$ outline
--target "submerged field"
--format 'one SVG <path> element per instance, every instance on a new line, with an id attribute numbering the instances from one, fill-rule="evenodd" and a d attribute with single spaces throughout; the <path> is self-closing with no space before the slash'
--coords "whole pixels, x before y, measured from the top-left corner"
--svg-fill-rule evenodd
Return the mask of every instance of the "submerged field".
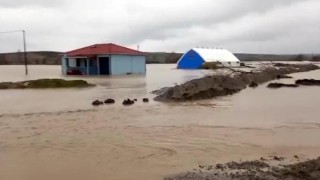
<path id="1" fill-rule="evenodd" d="M 141 102 L 142 97 L 153 97 L 149 92 L 164 87 L 182 83 L 211 73 L 211 71 L 191 71 L 175 70 L 173 65 L 149 65 L 147 76 L 97 77 L 86 78 L 84 79 L 99 86 L 87 89 L 31 90 L 0 90 L 0 179 L 30 179 L 34 180 L 47 179 L 76 179 L 81 180 L 94 179 L 161 179 L 169 175 L 191 170 L 203 164 L 207 165 L 232 161 L 257 159 L 274 155 L 291 158 L 295 155 L 299 156 L 301 160 L 318 157 L 320 150 L 320 125 L 318 105 L 320 102 L 319 87 L 303 87 L 296 89 L 283 88 L 279 89 L 266 89 L 267 84 L 263 84 L 255 89 L 246 89 L 237 94 L 208 100 L 166 104 L 152 101 L 147 104 Z M 23 81 L 28 79 L 49 78 L 61 78 L 59 66 L 30 66 L 30 77 L 23 76 L 23 66 L 0 66 L 0 81 Z M 320 79 L 320 70 L 303 73 L 293 74 L 294 79 L 278 80 L 290 83 L 299 78 L 311 78 Z M 116 99 L 116 104 L 109 106 L 92 107 L 91 102 L 96 99 L 104 99 L 111 98 Z M 125 97 L 138 98 L 139 102 L 133 106 L 127 107 L 122 106 L 121 102 Z M 73 76 L 66 79 L 78 79 Z"/>

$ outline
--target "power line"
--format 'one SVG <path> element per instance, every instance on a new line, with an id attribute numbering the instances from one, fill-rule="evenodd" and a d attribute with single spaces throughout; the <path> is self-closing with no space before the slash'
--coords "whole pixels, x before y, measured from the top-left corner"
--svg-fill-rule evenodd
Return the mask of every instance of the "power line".
<path id="1" fill-rule="evenodd" d="M 16 30 L 12 31 L 6 31 L 0 32 L 0 34 L 14 33 L 18 32 L 22 32 L 24 30 Z"/>
<path id="2" fill-rule="evenodd" d="M 24 55 L 25 71 L 26 75 L 28 75 L 27 59 L 26 44 L 26 34 L 25 30 L 15 30 L 11 31 L 8 31 L 0 32 L 0 34 L 4 34 L 13 33 L 22 32 L 23 38 Z"/>

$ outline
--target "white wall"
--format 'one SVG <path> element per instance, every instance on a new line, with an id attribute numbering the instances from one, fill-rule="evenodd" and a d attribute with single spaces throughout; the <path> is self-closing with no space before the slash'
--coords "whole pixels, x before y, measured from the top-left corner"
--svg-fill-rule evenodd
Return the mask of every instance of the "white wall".
<path id="1" fill-rule="evenodd" d="M 63 75 L 66 75 L 67 71 L 67 67 L 66 56 L 63 56 L 61 60 L 61 64 L 62 72 Z"/>
<path id="2" fill-rule="evenodd" d="M 116 75 L 132 73 L 135 74 L 143 74 L 146 72 L 145 57 L 143 56 L 137 56 L 119 55 L 112 55 L 111 58 L 111 74 Z"/>
<path id="3" fill-rule="evenodd" d="M 224 62 L 226 61 L 222 62 L 221 62 L 224 66 L 229 67 L 236 67 L 240 66 L 240 62 L 239 61 L 235 62 L 234 61 L 230 62 Z"/>
<path id="4" fill-rule="evenodd" d="M 132 56 L 132 72 L 136 74 L 145 74 L 146 72 L 146 60 L 145 56 Z"/>

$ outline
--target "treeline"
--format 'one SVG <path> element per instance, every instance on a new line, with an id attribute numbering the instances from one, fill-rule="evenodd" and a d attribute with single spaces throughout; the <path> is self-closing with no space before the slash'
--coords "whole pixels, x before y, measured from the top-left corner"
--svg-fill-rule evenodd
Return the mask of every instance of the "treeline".
<path id="1" fill-rule="evenodd" d="M 28 64 L 38 64 L 55 65 L 59 65 L 61 61 L 62 54 L 60 52 L 40 51 L 38 52 L 27 52 L 27 56 Z M 24 64 L 24 53 L 22 52 L 19 52 L 15 53 L 6 53 L 0 54 L 0 65 L 17 65 Z"/>
<path id="2" fill-rule="evenodd" d="M 288 55 L 279 55 L 261 54 L 243 54 L 239 53 L 234 55 L 241 61 L 320 61 L 320 54 L 315 55 L 307 54 Z"/>
<path id="3" fill-rule="evenodd" d="M 320 55 L 308 55 L 304 54 L 292 55 L 280 55 L 258 54 L 245 54 L 239 53 L 234 55 L 241 61 L 320 61 Z M 28 52 L 27 54 L 28 60 L 28 64 L 36 64 L 55 65 L 59 65 L 61 61 L 62 53 L 60 52 L 42 51 L 37 52 Z M 160 64 L 177 63 L 177 62 L 183 54 L 177 53 L 152 52 L 147 54 L 146 58 L 147 64 L 153 64 L 157 63 Z M 16 53 L 6 53 L 0 54 L 0 65 L 15 65 L 24 64 L 24 55 L 21 51 Z"/>

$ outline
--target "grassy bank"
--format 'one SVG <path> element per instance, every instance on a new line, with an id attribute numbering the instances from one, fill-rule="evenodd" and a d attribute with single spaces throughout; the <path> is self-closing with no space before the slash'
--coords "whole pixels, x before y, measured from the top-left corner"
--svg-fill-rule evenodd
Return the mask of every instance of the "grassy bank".
<path id="1" fill-rule="evenodd" d="M 15 82 L 1 82 L 0 85 L 0 89 L 36 89 L 55 88 L 78 88 L 94 86 L 95 85 L 90 84 L 86 81 L 82 80 L 72 80 L 54 79 L 40 79 L 36 80 L 25 81 Z"/>

